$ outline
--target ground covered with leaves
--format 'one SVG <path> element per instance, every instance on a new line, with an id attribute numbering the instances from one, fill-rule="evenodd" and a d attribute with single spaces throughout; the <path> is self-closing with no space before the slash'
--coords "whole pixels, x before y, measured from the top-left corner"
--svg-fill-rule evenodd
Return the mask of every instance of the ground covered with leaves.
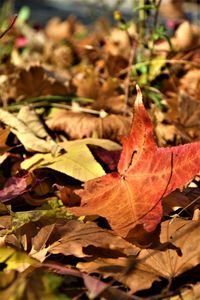
<path id="1" fill-rule="evenodd" d="M 156 299 L 200 299 L 200 215 L 199 211 L 200 199 L 199 179 L 200 169 L 200 28 L 183 19 L 171 36 L 167 36 L 163 27 L 157 24 L 157 11 L 151 26 L 144 27 L 144 19 L 140 19 L 140 23 L 126 22 L 119 11 L 115 11 L 115 26 L 102 18 L 87 27 L 71 16 L 65 22 L 55 17 L 43 28 L 31 26 L 27 21 L 27 10 L 23 9 L 17 19 L 5 20 L 1 24 L 0 55 L 0 174 L 0 299 L 18 300 L 33 299 L 121 299 L 125 300 Z"/>

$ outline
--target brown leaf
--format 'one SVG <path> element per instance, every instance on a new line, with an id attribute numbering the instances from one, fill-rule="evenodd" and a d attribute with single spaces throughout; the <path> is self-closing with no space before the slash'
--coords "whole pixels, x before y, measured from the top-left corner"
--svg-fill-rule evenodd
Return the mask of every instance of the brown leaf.
<path id="1" fill-rule="evenodd" d="M 58 42 L 64 39 L 68 39 L 70 38 L 76 33 L 84 32 L 85 31 L 85 27 L 79 22 L 73 17 L 75 16 L 69 16 L 69 17 L 67 20 L 63 21 L 61 21 L 61 19 L 57 17 L 52 18 L 47 24 L 45 30 L 47 37 L 55 41 L 56 42 Z"/>
<path id="2" fill-rule="evenodd" d="M 187 94 L 195 99 L 200 101 L 200 70 L 195 68 L 190 70 L 180 79 L 180 88 Z"/>
<path id="3" fill-rule="evenodd" d="M 105 118 L 101 118 L 91 115 L 83 113 L 76 113 L 65 111 L 60 111 L 55 114 L 52 118 L 47 121 L 47 125 L 51 130 L 58 131 L 62 131 L 66 133 L 71 139 L 78 139 L 90 137 L 94 134 L 96 134 L 98 138 L 108 138 L 108 139 L 120 141 L 120 135 L 127 135 L 130 129 L 131 119 L 130 117 L 115 115 L 114 114 L 106 116 Z"/>
<path id="4" fill-rule="evenodd" d="M 47 44 L 44 50 L 44 61 L 52 65 L 57 68 L 66 70 L 66 68 L 70 67 L 74 62 L 74 57 L 73 52 L 71 47 L 66 45 L 55 44 L 47 43 Z"/>
<path id="5" fill-rule="evenodd" d="M 86 65 L 87 66 L 81 66 L 81 70 L 79 66 L 78 69 L 75 69 L 76 73 L 73 78 L 73 83 L 75 86 L 77 90 L 76 93 L 79 97 L 91 98 L 92 99 L 97 99 L 99 92 L 99 91 L 101 87 L 100 80 L 98 73 L 93 68 Z"/>
<path id="6" fill-rule="evenodd" d="M 120 85 L 120 81 L 116 79 L 108 78 L 103 84 L 99 90 L 97 100 L 92 104 L 92 108 L 98 110 L 103 109 L 109 112 L 118 113 L 125 111 L 126 107 L 125 98 L 124 94 L 119 94 L 118 90 Z"/>
<path id="7" fill-rule="evenodd" d="M 167 215 L 172 212 L 177 211 L 175 210 L 180 209 L 187 213 L 192 217 L 195 209 L 195 207 L 200 207 L 200 192 L 199 188 L 195 188 L 189 187 L 181 191 L 177 190 L 172 193 L 163 199 L 163 205 L 164 213 Z"/>
<path id="8" fill-rule="evenodd" d="M 14 115 L 0 108 L 0 121 L 10 127 L 11 127 L 11 131 L 16 135 L 19 140 L 23 145 L 27 151 L 34 152 L 40 152 L 45 153 L 49 152 L 56 156 L 57 155 L 58 157 L 60 150 L 61 152 L 61 147 L 59 146 L 51 139 L 50 138 L 50 142 L 36 136 L 32 130 L 21 120 Z"/>
<path id="9" fill-rule="evenodd" d="M 37 66 L 33 66 L 27 70 L 23 69 L 19 69 L 15 73 L 10 75 L 7 80 L 3 83 L 2 88 L 2 98 L 5 102 L 10 99 L 21 100 L 25 98 L 30 98 L 45 95 L 66 95 L 68 92 L 67 88 L 61 83 L 53 77 L 50 76 L 47 71 L 41 67 Z"/>
<path id="10" fill-rule="evenodd" d="M 200 38 L 200 31 L 198 27 L 192 24 L 188 21 L 181 22 L 179 22 L 179 26 L 175 32 L 175 35 L 171 38 L 170 42 L 171 40 L 172 49 L 178 52 L 179 51 L 183 51 L 198 45 Z M 155 45 L 154 49 L 160 52 L 162 51 L 167 52 L 171 51 L 171 48 L 168 41 L 164 40 Z"/>
<path id="11" fill-rule="evenodd" d="M 18 232 L 23 238 L 23 244 L 25 249 L 31 249 L 30 255 L 42 261 L 46 258 L 47 253 L 57 254 L 72 255 L 78 257 L 97 256 L 95 255 L 110 257 L 133 255 L 137 255 L 139 248 L 131 244 L 115 234 L 114 232 L 98 227 L 94 222 L 88 222 L 84 223 L 77 220 L 62 220 L 48 219 L 50 220 L 41 219 L 40 221 L 28 224 L 22 227 Z"/>
<path id="12" fill-rule="evenodd" d="M 87 256 L 83 249 L 91 245 L 95 247 L 105 249 L 113 251 L 116 251 L 122 255 L 135 255 L 138 253 L 139 249 L 133 245 L 127 242 L 121 238 L 111 231 L 104 229 L 102 229 L 92 222 L 88 222 L 84 223 L 76 220 L 68 221 L 65 225 L 58 226 L 56 232 L 58 238 L 59 235 L 59 239 L 56 239 L 55 243 L 49 246 L 49 252 L 55 254 L 62 253 L 65 255 L 74 255 L 78 257 L 82 257 Z"/>
<path id="13" fill-rule="evenodd" d="M 187 142 L 190 141 L 199 140 L 200 136 L 200 101 L 199 101 L 194 98 L 190 96 L 182 90 L 181 89 L 178 98 L 178 107 L 176 116 L 176 120 L 174 123 L 178 132 L 179 132 L 183 140 L 183 141 Z"/>
<path id="14" fill-rule="evenodd" d="M 128 286 L 133 293 L 139 290 L 150 288 L 154 281 L 159 281 L 161 276 L 169 280 L 170 280 L 199 264 L 200 258 L 199 250 L 200 240 L 200 229 L 199 222 L 189 221 L 178 219 L 173 219 L 175 220 L 163 222 L 161 225 L 161 232 L 160 237 L 161 245 L 160 250 L 145 249 L 141 250 L 137 260 L 128 260 L 125 258 L 111 259 L 99 258 L 95 261 L 84 263 L 79 263 L 78 266 L 81 270 L 90 273 L 99 273 L 106 277 L 112 276 L 116 280 Z M 130 271 L 128 273 L 124 272 L 128 270 Z"/>
<path id="15" fill-rule="evenodd" d="M 129 36 L 130 36 L 134 37 L 136 34 L 136 27 L 134 23 L 131 23 L 128 30 L 129 34 L 129 35 L 124 31 L 118 28 L 113 28 L 110 32 L 110 33 L 106 38 L 105 51 L 114 56 L 118 56 L 120 55 L 124 57 L 124 58 L 128 58 L 130 53 L 130 41 Z"/>
<path id="16" fill-rule="evenodd" d="M 1 129 L 0 132 L 0 155 L 1 155 L 6 152 L 6 151 L 10 149 L 10 147 L 6 145 L 6 143 L 8 136 L 10 133 L 10 128 L 4 128 L 6 129 Z"/>
<path id="17" fill-rule="evenodd" d="M 92 105 L 92 108 L 98 110 L 103 109 L 109 112 L 120 113 L 125 110 L 126 106 L 124 93 L 123 88 L 119 88 L 124 84 L 118 79 L 109 77 L 103 81 L 99 74 L 99 70 L 86 65 L 82 65 L 77 67 L 74 71 L 75 73 L 73 79 L 73 83 L 77 90 L 76 92 L 78 96 L 83 97 L 90 98 L 95 100 Z"/>

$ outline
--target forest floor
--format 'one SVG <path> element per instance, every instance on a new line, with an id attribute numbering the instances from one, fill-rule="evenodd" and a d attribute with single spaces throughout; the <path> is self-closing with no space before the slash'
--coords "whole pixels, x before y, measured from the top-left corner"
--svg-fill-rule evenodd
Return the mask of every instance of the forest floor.
<path id="1" fill-rule="evenodd" d="M 137 19 L 127 21 L 122 12 L 116 10 L 112 12 L 113 19 L 99 17 L 90 27 L 73 16 L 63 19 L 56 16 L 43 26 L 34 25 L 29 20 L 29 10 L 24 6 L 16 17 L 5 9 L 0 19 L 0 215 L 0 298 L 11 300 L 98 299 L 119 300 L 181 300 L 200 299 L 200 102 L 200 27 L 184 19 L 166 20 L 164 27 L 159 20 L 159 7 L 139 7 Z"/>

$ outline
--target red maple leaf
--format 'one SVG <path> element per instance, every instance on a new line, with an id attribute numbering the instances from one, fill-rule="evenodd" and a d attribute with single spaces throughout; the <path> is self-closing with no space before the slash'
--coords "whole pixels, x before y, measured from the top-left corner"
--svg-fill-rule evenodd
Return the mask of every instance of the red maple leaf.
<path id="1" fill-rule="evenodd" d="M 161 220 L 162 216 L 162 198 L 178 188 L 183 186 L 199 172 L 200 168 L 200 142 L 192 143 L 169 148 L 161 148 L 156 145 L 153 135 L 153 129 L 151 121 L 142 103 L 142 95 L 138 87 L 137 98 L 135 102 L 135 111 L 130 135 L 123 140 L 123 147 L 118 166 L 118 172 L 114 172 L 98 178 L 86 182 L 83 190 L 78 190 L 77 193 L 81 198 L 81 206 L 70 208 L 70 211 L 76 215 L 98 215 L 106 218 L 113 230 L 117 232 L 120 236 L 126 237 L 137 224 L 143 224 L 144 229 L 149 232 L 154 230 Z"/>

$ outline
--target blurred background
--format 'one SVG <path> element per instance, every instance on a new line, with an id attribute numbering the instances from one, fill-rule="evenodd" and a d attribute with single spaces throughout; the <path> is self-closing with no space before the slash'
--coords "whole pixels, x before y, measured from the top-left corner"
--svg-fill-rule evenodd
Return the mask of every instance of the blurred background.
<path id="1" fill-rule="evenodd" d="M 124 17 L 129 18 L 133 17 L 133 13 L 134 9 L 139 5 L 140 0 L 33 0 L 0 0 L 0 8 L 6 3 L 6 5 L 12 7 L 15 12 L 18 12 L 22 7 L 26 6 L 30 7 L 30 20 L 35 23 L 40 23 L 38 24 L 43 25 L 53 16 L 58 16 L 64 19 L 68 16 L 72 14 L 85 23 L 92 23 L 97 17 L 101 16 L 108 17 L 112 17 L 113 11 L 119 9 L 123 13 Z M 163 18 L 180 18 L 184 17 L 192 20 L 195 24 L 200 25 L 200 0 L 192 0 L 188 1 L 178 0 L 162 0 L 161 11 Z M 147 4 L 152 1 L 146 1 Z"/>

